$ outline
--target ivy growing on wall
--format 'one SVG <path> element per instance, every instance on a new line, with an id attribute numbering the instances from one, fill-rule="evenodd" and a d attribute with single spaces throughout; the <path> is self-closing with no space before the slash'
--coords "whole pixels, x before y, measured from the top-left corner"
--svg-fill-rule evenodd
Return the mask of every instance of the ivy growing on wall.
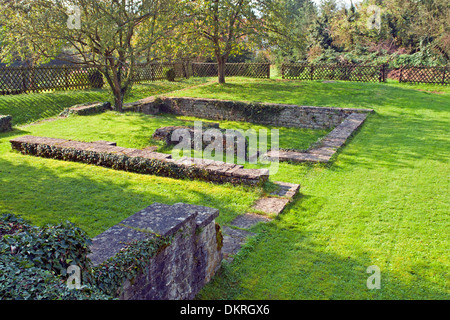
<path id="1" fill-rule="evenodd" d="M 132 281 L 140 273 L 145 272 L 149 266 L 150 259 L 170 244 L 173 237 L 167 237 L 156 236 L 142 240 L 136 240 L 129 243 L 124 250 L 92 269 L 92 275 L 94 283 L 96 283 L 99 289 L 106 294 L 116 297 L 120 294 L 120 289 L 126 280 Z"/>

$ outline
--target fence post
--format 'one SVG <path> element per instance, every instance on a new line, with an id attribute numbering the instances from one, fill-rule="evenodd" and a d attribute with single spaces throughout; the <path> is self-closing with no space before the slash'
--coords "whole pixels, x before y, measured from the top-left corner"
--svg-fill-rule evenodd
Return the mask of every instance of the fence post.
<path id="1" fill-rule="evenodd" d="M 380 81 L 381 82 L 385 82 L 386 78 L 386 64 L 382 64 L 381 68 Z"/>
<path id="2" fill-rule="evenodd" d="M 399 81 L 401 84 L 402 80 L 403 66 L 400 67 L 400 72 Z"/>
<path id="3" fill-rule="evenodd" d="M 282 64 L 281 67 L 281 71 L 282 79 L 285 79 L 285 75 L 284 64 Z"/>
<path id="4" fill-rule="evenodd" d="M 69 75 L 67 65 L 63 65 L 64 71 L 64 80 L 65 78 L 64 83 L 65 89 L 68 89 L 69 87 Z"/>
<path id="5" fill-rule="evenodd" d="M 386 64 L 384 64 L 384 69 L 383 78 L 383 82 L 386 82 L 387 78 L 387 73 L 389 72 L 388 65 Z"/>
<path id="6" fill-rule="evenodd" d="M 22 88 L 21 93 L 26 93 L 27 89 L 26 80 L 26 67 L 21 67 L 22 83 Z"/>
<path id="7" fill-rule="evenodd" d="M 446 84 L 445 83 L 445 78 L 447 67 L 446 65 L 443 69 L 443 72 L 442 85 Z"/>
<path id="8" fill-rule="evenodd" d="M 314 70 L 314 65 L 311 65 L 310 70 L 310 79 L 312 82 L 313 78 Z"/>
<path id="9" fill-rule="evenodd" d="M 182 65 L 183 65 L 184 72 L 185 74 L 185 78 L 188 79 L 190 78 L 189 69 L 189 61 L 184 61 Z"/>
<path id="10" fill-rule="evenodd" d="M 269 62 L 267 65 L 267 78 L 270 79 L 270 68 L 271 66 Z"/>

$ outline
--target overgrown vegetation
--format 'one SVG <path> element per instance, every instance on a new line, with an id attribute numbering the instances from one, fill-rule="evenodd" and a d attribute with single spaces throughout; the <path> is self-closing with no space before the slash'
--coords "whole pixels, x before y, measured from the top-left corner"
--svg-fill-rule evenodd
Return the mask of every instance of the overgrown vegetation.
<path id="1" fill-rule="evenodd" d="M 69 289 L 66 283 L 68 267 L 73 264 L 80 267 L 83 275 L 87 275 L 91 272 L 88 257 L 90 240 L 82 230 L 70 223 L 63 223 L 56 225 L 47 225 L 43 227 L 36 227 L 19 217 L 9 214 L 5 214 L 0 217 L 0 229 L 5 232 L 0 239 L 0 299 L 49 300 L 111 299 L 107 295 L 85 280 L 82 288 L 78 290 Z"/>
<path id="2" fill-rule="evenodd" d="M 281 0 L 286 9 L 281 25 L 281 30 L 286 30 L 281 37 L 276 33 L 268 38 L 273 38 L 272 46 L 258 52 L 256 59 L 263 61 L 268 60 L 275 64 L 306 61 L 314 63 L 324 62 L 333 63 L 389 64 L 391 68 L 405 65 L 422 66 L 440 66 L 448 64 L 450 59 L 449 32 L 449 27 L 447 22 L 450 18 L 450 12 L 447 1 L 443 0 L 420 1 L 408 0 L 365 1 L 353 2 L 348 6 L 341 5 L 335 0 L 325 0 L 315 7 L 310 0 Z"/>
<path id="3" fill-rule="evenodd" d="M 95 267 L 92 272 L 93 281 L 101 291 L 116 298 L 120 292 L 121 287 L 126 280 L 131 280 L 148 267 L 150 259 L 156 255 L 158 250 L 170 244 L 172 237 L 166 238 L 157 236 L 159 237 L 149 238 L 138 241 L 134 241 L 128 244 L 126 250 L 122 250 L 118 254 Z"/>
<path id="4" fill-rule="evenodd" d="M 127 280 L 131 280 L 148 265 L 149 261 L 161 248 L 170 244 L 171 239 L 158 236 L 128 243 L 126 248 L 113 257 L 94 267 L 88 257 L 91 241 L 84 231 L 68 222 L 40 227 L 31 225 L 23 219 L 11 214 L 3 214 L 0 218 L 0 230 L 2 230 L 0 241 L 0 298 L 10 300 L 106 300 L 117 298 L 122 284 Z M 80 268 L 80 289 L 70 289 L 67 284 L 70 278 L 67 270 L 72 264 Z"/>

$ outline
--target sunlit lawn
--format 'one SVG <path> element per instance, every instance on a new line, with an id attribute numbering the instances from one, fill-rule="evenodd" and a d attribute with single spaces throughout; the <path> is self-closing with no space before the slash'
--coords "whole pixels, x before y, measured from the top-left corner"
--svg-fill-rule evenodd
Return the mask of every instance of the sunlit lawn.
<path id="1" fill-rule="evenodd" d="M 377 112 L 370 116 L 360 131 L 342 151 L 331 166 L 316 166 L 280 164 L 279 172 L 271 179 L 302 184 L 301 195 L 275 222 L 255 228 L 258 235 L 251 240 L 237 261 L 223 269 L 221 274 L 202 293 L 201 298 L 209 299 L 449 299 L 449 238 L 450 233 L 449 202 L 449 158 L 450 152 L 449 121 L 450 91 L 448 87 L 428 85 L 301 82 L 290 81 L 234 79 L 225 85 L 212 85 L 185 91 L 183 95 L 212 98 L 287 103 L 302 105 L 366 108 L 372 108 Z M 382 290 L 368 290 L 366 268 L 375 264 L 381 268 Z"/>
<path id="2" fill-rule="evenodd" d="M 253 228 L 255 234 L 231 265 L 225 264 L 216 277 L 199 295 L 199 299 L 449 299 L 449 293 L 449 179 L 449 122 L 450 88 L 430 85 L 304 82 L 234 78 L 224 85 L 212 84 L 175 93 L 164 90 L 156 92 L 163 94 L 237 100 L 288 103 L 303 105 L 366 108 L 375 110 L 360 130 L 342 150 L 331 165 L 280 164 L 279 170 L 270 180 L 301 183 L 301 193 L 282 215 L 272 222 Z M 189 119 L 164 115 L 157 118 L 135 114 L 117 114 L 110 112 L 100 115 L 62 119 L 37 125 L 18 127 L 11 133 L 0 134 L 0 213 L 9 212 L 20 214 L 38 224 L 68 219 L 80 224 L 93 236 L 153 202 L 169 203 L 184 202 L 220 208 L 219 223 L 225 224 L 246 211 L 261 194 L 262 190 L 134 174 L 81 164 L 24 156 L 11 151 L 9 141 L 11 137 L 29 134 L 91 141 L 98 140 L 116 141 L 120 146 L 141 148 L 155 142 L 149 140 L 156 126 L 177 124 Z M 318 136 L 307 132 L 285 130 L 279 144 L 299 141 L 306 146 Z M 368 290 L 366 268 L 372 265 L 381 267 L 381 290 Z M 247 128 L 248 124 L 222 122 L 221 126 Z M 0 96 L 0 105 L 9 109 L 21 106 L 10 101 L 8 106 Z M 29 117 L 35 120 L 46 115 L 42 110 L 41 115 Z"/>

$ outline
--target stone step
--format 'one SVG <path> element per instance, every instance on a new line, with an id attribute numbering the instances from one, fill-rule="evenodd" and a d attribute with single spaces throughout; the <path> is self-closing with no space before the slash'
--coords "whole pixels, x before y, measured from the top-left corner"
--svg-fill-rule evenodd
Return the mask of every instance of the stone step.
<path id="1" fill-rule="evenodd" d="M 243 229 L 249 229 L 259 223 L 263 222 L 263 223 L 271 221 L 272 219 L 266 216 L 258 214 L 252 213 L 246 213 L 242 215 L 240 215 L 233 220 L 230 224 L 232 226 L 237 227 Z"/>
<path id="2" fill-rule="evenodd" d="M 287 197 L 291 199 L 299 192 L 300 188 L 300 184 L 289 183 L 285 182 L 275 181 L 273 183 L 279 186 L 279 190 L 272 192 L 271 195 L 273 195 L 283 197 Z"/>
<path id="3" fill-rule="evenodd" d="M 289 202 L 289 199 L 284 198 L 272 197 L 263 197 L 258 200 L 252 208 L 255 210 L 257 210 L 266 214 L 273 215 L 279 215 L 284 209 Z"/>
<path id="4" fill-rule="evenodd" d="M 247 238 L 255 235 L 254 233 L 244 230 L 239 229 L 231 228 L 227 226 L 222 227 L 223 241 L 223 245 L 222 249 L 223 259 L 231 263 L 234 259 L 234 256 L 238 253 L 243 245 L 247 240 Z"/>
<path id="5" fill-rule="evenodd" d="M 232 261 L 234 256 L 240 249 L 247 240 L 247 238 L 254 235 L 254 234 L 246 230 L 251 228 L 259 223 L 265 223 L 271 221 L 272 218 L 263 214 L 246 213 L 237 217 L 231 222 L 229 227 L 227 226 L 223 227 L 224 239 L 224 246 L 223 250 L 225 259 L 230 262 Z M 272 197 L 264 197 L 258 200 L 252 208 L 258 210 L 270 215 L 281 213 L 285 207 L 294 197 L 299 191 L 301 185 L 297 184 L 275 181 L 274 183 L 278 185 L 279 189 L 271 193 Z"/>

